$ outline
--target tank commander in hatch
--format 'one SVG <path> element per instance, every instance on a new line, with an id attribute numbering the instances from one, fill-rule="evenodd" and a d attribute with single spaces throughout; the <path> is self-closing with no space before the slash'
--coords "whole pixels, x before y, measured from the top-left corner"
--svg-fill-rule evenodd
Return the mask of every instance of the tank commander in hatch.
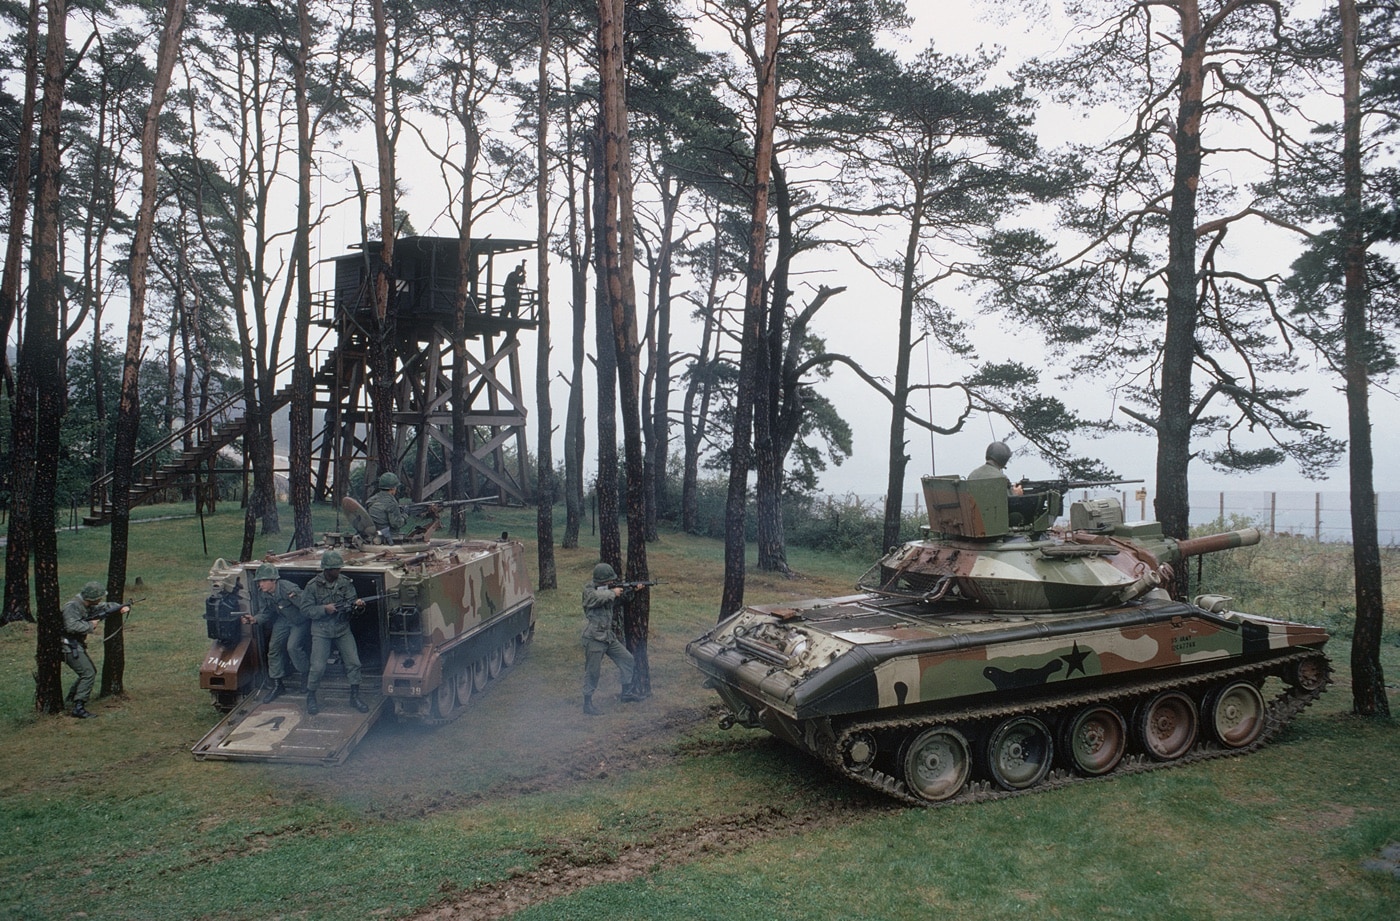
<path id="1" fill-rule="evenodd" d="M 987 446 L 985 453 L 985 462 L 970 473 L 966 479 L 982 479 L 999 477 L 1007 482 L 1008 495 L 1020 496 L 1024 492 L 1020 484 L 1012 484 L 1004 470 L 1012 455 L 1012 450 L 1004 442 L 994 441 Z"/>
<path id="2" fill-rule="evenodd" d="M 289 654 L 296 671 L 305 679 L 309 674 L 308 640 L 310 621 L 301 608 L 302 589 L 293 582 L 282 579 L 276 566 L 270 563 L 261 563 L 255 573 L 255 580 L 258 590 L 254 597 L 259 604 L 257 614 L 245 614 L 242 619 L 244 623 L 255 623 L 264 628 L 271 626 L 268 655 L 269 663 L 269 676 L 274 683 L 263 700 L 271 703 L 287 690 L 285 680 L 288 676 L 287 664 Z"/>
<path id="3" fill-rule="evenodd" d="M 307 689 L 306 711 L 312 716 L 320 712 L 317 691 L 327 667 L 331 646 L 335 646 L 345 667 L 350 689 L 350 705 L 363 714 L 370 709 L 359 697 L 361 667 L 356 643 L 348 619 L 364 608 L 365 602 L 358 598 L 349 577 L 342 578 L 343 557 L 337 550 L 326 550 L 321 559 L 321 572 L 307 584 L 302 595 L 301 608 L 311 622 L 310 628 L 312 643 Z"/>
<path id="4" fill-rule="evenodd" d="M 617 580 L 617 574 L 609 564 L 601 562 L 594 567 L 591 581 L 585 585 L 582 594 L 582 604 L 586 622 L 581 638 L 585 656 L 585 664 L 583 684 L 583 713 L 596 716 L 599 712 L 591 702 L 600 678 L 601 661 L 605 655 L 617 665 L 622 689 L 620 701 L 630 703 L 639 699 L 632 689 L 635 662 L 632 655 L 616 635 L 613 628 L 614 610 L 616 602 L 632 597 L 633 589 L 609 584 Z"/>
<path id="5" fill-rule="evenodd" d="M 404 509 L 397 497 L 397 491 L 402 482 L 394 473 L 386 471 L 377 478 L 377 490 L 366 502 L 365 509 L 372 521 L 375 533 L 387 543 L 394 543 L 403 538 L 402 532 L 409 520 L 409 515 Z M 425 513 L 430 517 L 435 517 L 438 510 L 436 505 L 429 505 Z"/>
<path id="6" fill-rule="evenodd" d="M 89 698 L 97 671 L 86 649 L 86 637 L 99 629 L 102 619 L 112 613 L 126 614 L 130 609 L 129 605 L 103 602 L 107 591 L 100 583 L 94 581 L 86 583 L 80 593 L 62 607 L 63 631 L 61 642 L 65 664 L 76 673 L 77 679 L 65 698 L 71 705 L 71 716 L 81 719 L 94 718 L 98 715 L 86 711 L 85 704 Z"/>

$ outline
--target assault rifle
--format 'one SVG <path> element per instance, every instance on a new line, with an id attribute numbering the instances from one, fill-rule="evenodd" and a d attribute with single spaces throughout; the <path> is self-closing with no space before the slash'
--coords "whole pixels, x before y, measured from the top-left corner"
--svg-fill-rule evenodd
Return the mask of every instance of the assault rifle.
<path id="1" fill-rule="evenodd" d="M 1070 489 L 1094 488 L 1126 484 L 1143 483 L 1143 479 L 1081 480 L 1058 479 L 1052 480 L 1033 480 L 1024 478 L 1014 485 L 1020 486 L 1024 494 L 1038 493 L 1052 491 L 1065 495 Z"/>
<path id="2" fill-rule="evenodd" d="M 384 593 L 377 595 L 341 602 L 336 605 L 334 612 L 336 616 L 348 617 L 354 613 L 356 601 L 363 601 L 366 608 L 372 603 L 390 597 L 391 593 Z"/>
<path id="3" fill-rule="evenodd" d="M 100 613 L 85 612 L 83 620 L 104 620 L 109 617 L 118 614 L 124 610 L 129 614 L 131 607 L 147 599 L 143 598 L 133 601 L 125 601 L 118 604 L 118 605 Z"/>
<path id="4" fill-rule="evenodd" d="M 609 588 L 616 588 L 633 589 L 665 584 L 668 584 L 664 581 L 644 580 L 614 580 L 609 582 L 603 583 L 603 586 Z"/>

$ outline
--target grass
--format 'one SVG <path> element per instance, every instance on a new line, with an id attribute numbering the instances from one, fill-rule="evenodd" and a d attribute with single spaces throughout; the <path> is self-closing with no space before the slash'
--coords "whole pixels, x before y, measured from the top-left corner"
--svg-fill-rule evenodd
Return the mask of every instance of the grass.
<path id="1" fill-rule="evenodd" d="M 596 544 L 558 552 L 560 590 L 539 593 L 537 639 L 524 659 L 450 725 L 429 731 L 382 721 L 340 768 L 195 762 L 188 750 L 218 719 L 196 677 L 206 646 L 202 613 L 210 562 L 237 554 L 242 519 L 233 508 L 205 520 L 175 517 L 132 527 L 131 596 L 147 598 L 126 627 L 126 697 L 93 702 L 98 721 L 33 715 L 33 625 L 0 628 L 0 819 L 7 846 L 0 872 L 0 917 L 140 919 L 499 917 L 516 908 L 519 919 L 678 918 L 692 919 L 1003 917 L 1142 919 L 1394 919 L 1400 882 L 1360 865 L 1400 835 L 1400 736 L 1393 722 L 1351 718 L 1346 638 L 1329 645 L 1339 680 L 1279 741 L 1253 755 L 967 807 L 927 810 L 906 808 L 833 777 L 816 762 L 761 732 L 717 729 L 715 699 L 684 660 L 683 645 L 714 619 L 723 564 L 718 544 L 669 532 L 648 549 L 654 579 L 650 656 L 655 696 L 625 708 L 608 696 L 604 715 L 585 722 L 579 713 L 578 590 L 596 561 Z M 1346 617 L 1277 584 L 1322 550 L 1270 541 L 1253 553 L 1230 589 L 1244 608 L 1306 619 Z M 751 602 L 847 593 L 866 563 L 792 550 L 795 581 L 751 573 L 746 592 Z M 59 535 L 65 598 L 105 567 L 105 530 Z M 474 534 L 531 533 L 533 512 L 483 512 L 471 520 Z M 1400 621 L 1392 591 L 1383 664 L 1392 681 L 1400 671 Z M 285 548 L 291 516 L 284 514 L 285 533 L 258 541 L 258 553 Z M 1312 583 L 1336 578 L 1336 563 L 1316 561 Z M 606 665 L 600 696 L 616 692 L 616 672 Z M 451 907 L 480 893 L 486 907 Z M 327 510 L 317 528 L 337 527 Z M 1343 590 L 1326 581 L 1329 600 Z"/>

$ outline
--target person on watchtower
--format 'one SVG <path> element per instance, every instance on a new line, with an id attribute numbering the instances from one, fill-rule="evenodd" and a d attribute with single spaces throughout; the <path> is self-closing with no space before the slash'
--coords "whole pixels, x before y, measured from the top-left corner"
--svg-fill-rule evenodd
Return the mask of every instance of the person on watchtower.
<path id="1" fill-rule="evenodd" d="M 306 711 L 312 716 L 319 712 L 318 689 L 327 667 L 332 643 L 339 652 L 350 687 L 350 705 L 363 714 L 370 709 L 359 697 L 361 666 L 356 643 L 349 622 L 350 617 L 364 608 L 365 602 L 357 597 L 350 579 L 340 577 L 344 562 L 342 554 L 335 550 L 326 550 L 321 559 L 321 573 L 309 581 L 302 595 L 301 608 L 311 622 L 312 645 L 307 686 Z"/>

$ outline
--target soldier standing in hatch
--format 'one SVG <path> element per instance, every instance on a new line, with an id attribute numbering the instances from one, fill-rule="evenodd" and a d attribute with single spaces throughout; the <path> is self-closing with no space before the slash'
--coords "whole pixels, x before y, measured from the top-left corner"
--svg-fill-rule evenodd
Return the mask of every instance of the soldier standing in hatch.
<path id="1" fill-rule="evenodd" d="M 66 701 L 71 704 L 71 716 L 82 719 L 94 718 L 98 715 L 86 711 L 85 704 L 89 698 L 97 671 L 86 649 L 86 640 L 88 635 L 97 631 L 104 616 L 118 611 L 124 614 L 130 610 L 129 606 L 116 603 L 104 603 L 105 589 L 100 583 L 94 581 L 86 584 L 78 595 L 65 604 L 62 610 L 64 632 L 61 640 L 65 664 L 76 673 L 77 679 L 66 696 Z"/>
<path id="2" fill-rule="evenodd" d="M 272 630 L 269 645 L 269 676 L 275 683 L 265 697 L 265 702 L 272 702 L 287 690 L 284 681 L 287 676 L 287 662 L 289 654 L 298 673 L 305 677 L 309 675 L 309 661 L 307 649 L 310 622 L 301 608 L 302 591 L 295 583 L 282 579 L 275 565 L 263 562 L 256 570 L 255 579 L 259 591 L 255 595 L 261 602 L 258 615 L 243 615 L 244 623 L 255 622 L 266 629 L 271 624 Z"/>
<path id="3" fill-rule="evenodd" d="M 631 702 L 639 699 L 632 690 L 634 659 L 626 647 L 617 637 L 613 629 L 614 607 L 617 601 L 631 598 L 633 589 L 607 584 L 617 580 L 616 572 L 607 563 L 600 563 L 593 569 L 593 578 L 583 589 L 582 602 L 586 623 L 581 637 L 585 655 L 585 664 L 583 686 L 583 713 L 595 716 L 599 711 L 592 705 L 592 698 L 600 679 L 601 661 L 605 655 L 618 666 L 622 690 L 620 697 L 621 702 Z"/>
<path id="4" fill-rule="evenodd" d="M 326 550 L 321 559 L 321 572 L 307 584 L 302 594 L 301 609 L 311 621 L 310 630 L 312 638 L 306 707 L 308 714 L 314 715 L 319 712 L 317 690 L 326 669 L 332 644 L 336 647 L 345 666 L 350 687 L 350 705 L 360 712 L 368 712 L 369 708 L 359 697 L 361 667 L 356 643 L 349 624 L 350 612 L 364 609 L 364 602 L 358 598 L 349 578 L 341 578 L 342 554 L 335 550 Z"/>
<path id="5" fill-rule="evenodd" d="M 377 481 L 378 491 L 366 502 L 366 510 L 370 516 L 376 532 L 388 542 L 395 540 L 408 522 L 408 515 L 403 511 L 397 498 L 397 491 L 401 481 L 394 473 L 386 471 L 379 476 Z"/>
<path id="6" fill-rule="evenodd" d="M 1024 489 L 1018 484 L 1013 485 L 1004 470 L 1012 455 L 1012 450 L 1004 442 L 994 441 L 987 446 L 985 454 L 985 463 L 973 470 L 966 478 L 971 479 L 1001 478 L 1006 481 L 1009 495 L 1021 495 Z"/>

